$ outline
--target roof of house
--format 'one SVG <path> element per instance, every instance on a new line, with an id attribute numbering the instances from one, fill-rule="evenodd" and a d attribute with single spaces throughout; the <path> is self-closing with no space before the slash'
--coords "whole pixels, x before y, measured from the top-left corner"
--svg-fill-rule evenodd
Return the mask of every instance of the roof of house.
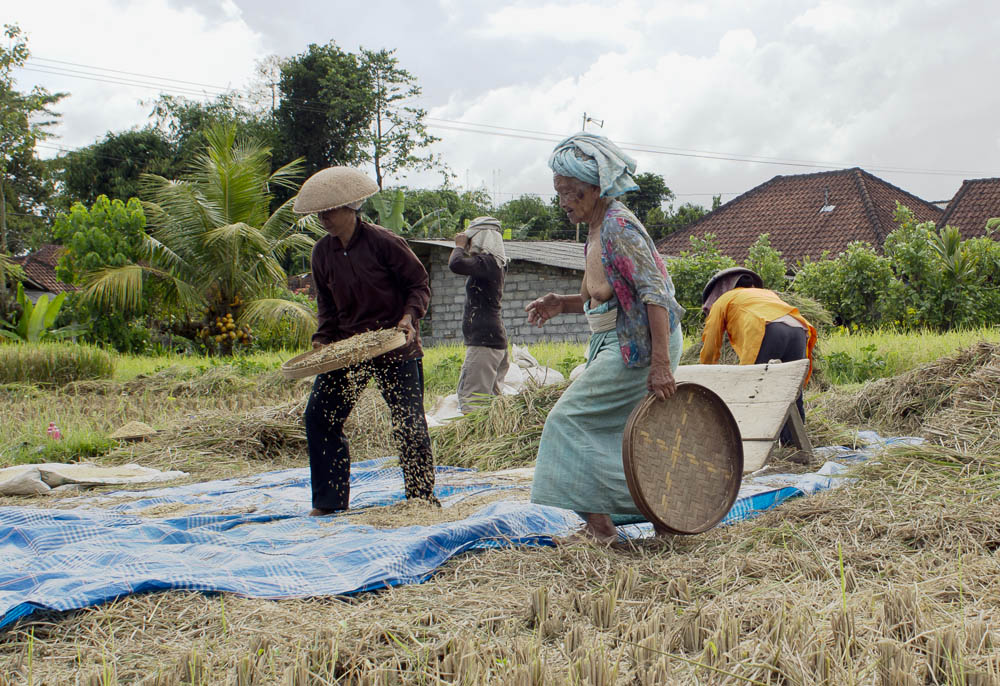
<path id="1" fill-rule="evenodd" d="M 61 254 L 66 249 L 61 245 L 45 244 L 35 251 L 25 256 L 12 258 L 12 261 L 20 265 L 25 273 L 25 280 L 39 290 L 57 294 L 62 292 L 78 290 L 75 286 L 61 282 L 56 276 L 55 269 Z"/>
<path id="2" fill-rule="evenodd" d="M 938 222 L 939 226 L 951 225 L 960 229 L 963 238 L 971 238 L 985 235 L 986 220 L 1000 216 L 1000 178 L 965 179 L 943 215 Z"/>
<path id="3" fill-rule="evenodd" d="M 714 234 L 722 253 L 742 262 L 747 256 L 750 247 L 762 233 L 769 233 L 771 246 L 780 252 L 788 265 L 806 257 L 819 258 L 825 250 L 835 254 L 843 251 L 851 241 L 862 240 L 880 248 L 887 234 L 896 228 L 893 217 L 897 201 L 911 209 L 918 221 L 938 221 L 943 213 L 941 209 L 859 168 L 801 175 L 777 176 L 724 204 L 690 226 L 663 239 L 656 245 L 662 254 L 675 256 L 690 248 L 689 235 L 701 237 L 708 233 Z"/>
<path id="4" fill-rule="evenodd" d="M 581 271 L 585 270 L 584 244 L 568 241 L 504 241 L 504 247 L 507 258 L 511 261 L 522 261 L 562 268 Z M 412 239 L 410 243 L 454 249 L 455 245 L 454 240 L 424 239 Z"/>

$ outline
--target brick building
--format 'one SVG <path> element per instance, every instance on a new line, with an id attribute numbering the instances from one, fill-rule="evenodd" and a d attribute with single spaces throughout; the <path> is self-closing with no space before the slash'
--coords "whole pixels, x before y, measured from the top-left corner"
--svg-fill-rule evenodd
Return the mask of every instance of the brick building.
<path id="1" fill-rule="evenodd" d="M 524 308 L 530 301 L 548 292 L 578 293 L 585 267 L 584 246 L 579 243 L 563 241 L 505 241 L 504 246 L 509 261 L 503 298 L 503 318 L 510 343 L 524 344 L 539 341 L 566 341 L 583 342 L 589 338 L 589 330 L 584 315 L 562 315 L 540 328 L 529 325 Z M 422 339 L 428 345 L 463 342 L 461 329 L 466 277 L 452 273 L 447 264 L 455 242 L 449 240 L 411 240 L 409 244 L 428 270 L 432 294 L 430 306 L 422 324 Z"/>

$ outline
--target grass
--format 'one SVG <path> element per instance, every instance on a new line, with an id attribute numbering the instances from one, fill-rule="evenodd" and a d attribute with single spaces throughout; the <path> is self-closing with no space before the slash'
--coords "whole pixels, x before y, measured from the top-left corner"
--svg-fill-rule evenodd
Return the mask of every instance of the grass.
<path id="1" fill-rule="evenodd" d="M 20 344 L 2 343 L 0 347 L 0 384 L 23 383 L 34 383 L 56 385 L 82 380 L 110 378 L 113 374 L 113 361 L 109 354 L 94 346 L 60 343 L 42 343 Z"/>
<path id="2" fill-rule="evenodd" d="M 856 357 L 869 346 L 893 354 L 896 376 L 858 386 L 835 386 L 810 402 L 810 433 L 833 437 L 839 422 L 858 429 L 909 408 L 909 422 L 932 433 L 929 445 L 900 448 L 856 469 L 851 487 L 794 500 L 756 519 L 692 536 L 616 550 L 582 547 L 497 549 L 451 559 L 428 582 L 345 598 L 267 600 L 176 592 L 133 595 L 78 612 L 33 615 L 0 635 L 0 684 L 49 683 L 184 685 L 195 683 L 279 684 L 332 683 L 373 684 L 709 684 L 947 684 L 971 686 L 1000 683 L 1000 582 L 996 573 L 996 551 L 1000 546 L 1000 466 L 996 400 L 999 367 L 988 345 L 953 355 L 973 339 L 998 341 L 994 329 L 976 335 L 834 335 L 821 341 L 824 350 Z M 94 461 L 186 469 L 198 481 L 305 464 L 298 419 L 309 382 L 286 382 L 272 370 L 286 357 L 252 357 L 242 368 L 194 358 L 120 362 L 115 378 L 47 389 L 25 384 L 0 386 L 0 466 L 22 442 L 42 446 L 48 420 L 83 443 L 135 418 L 164 431 L 154 441 L 115 448 Z M 494 468 L 530 463 L 532 441 L 559 389 L 546 387 L 522 396 L 508 398 L 435 432 L 435 448 L 463 464 Z M 352 419 L 351 440 L 357 459 L 385 451 L 379 408 L 370 394 Z M 426 351 L 427 384 L 447 390 L 442 362 L 463 351 L 460 345 Z M 403 506 L 371 512 L 370 526 L 411 524 L 415 513 Z M 530 350 L 543 365 L 556 366 L 583 346 L 554 346 Z M 59 495 L 3 500 L 1 504 L 58 508 Z"/>
<path id="3" fill-rule="evenodd" d="M 842 329 L 834 331 L 821 339 L 818 345 L 822 355 L 828 357 L 834 354 L 841 353 L 853 359 L 862 360 L 867 356 L 867 351 L 874 349 L 877 355 L 885 360 L 885 365 L 880 376 L 893 376 L 909 370 L 917 366 L 937 359 L 980 341 L 1000 342 L 1000 326 L 946 332 L 920 331 L 907 333 L 894 330 L 849 333 Z"/>

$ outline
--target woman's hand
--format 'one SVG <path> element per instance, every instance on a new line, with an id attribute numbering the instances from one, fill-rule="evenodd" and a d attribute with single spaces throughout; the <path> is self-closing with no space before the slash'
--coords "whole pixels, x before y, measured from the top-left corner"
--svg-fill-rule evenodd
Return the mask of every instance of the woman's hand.
<path id="1" fill-rule="evenodd" d="M 468 249 L 469 242 L 469 237 L 463 232 L 455 235 L 454 239 L 457 247 L 458 247 L 464 250 Z"/>
<path id="2" fill-rule="evenodd" d="M 549 293 L 544 296 L 538 298 L 527 305 L 525 309 L 528 314 L 528 322 L 539 327 L 543 325 L 554 316 L 563 312 L 563 304 L 561 296 L 554 293 Z"/>
<path id="3" fill-rule="evenodd" d="M 647 389 L 659 400 L 664 400 L 668 397 L 672 396 L 676 391 L 676 382 L 672 373 L 669 363 L 659 362 L 655 360 L 651 363 L 649 374 L 647 381 Z"/>
<path id="4" fill-rule="evenodd" d="M 413 323 L 411 315 L 407 313 L 403 315 L 396 327 L 401 330 L 406 334 L 406 343 L 408 344 L 412 343 L 416 336 L 417 331 Z"/>

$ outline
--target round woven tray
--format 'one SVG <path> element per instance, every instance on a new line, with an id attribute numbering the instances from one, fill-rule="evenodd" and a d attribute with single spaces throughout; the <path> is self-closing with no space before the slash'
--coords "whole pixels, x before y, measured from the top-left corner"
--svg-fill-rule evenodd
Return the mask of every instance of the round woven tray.
<path id="1" fill-rule="evenodd" d="M 680 383 L 674 396 L 660 402 L 650 394 L 632 411 L 625 428 L 622 450 L 624 469 L 629 490 L 640 512 L 661 528 L 674 534 L 696 534 L 710 529 L 726 515 L 735 501 L 740 486 L 743 467 L 743 452 L 739 428 L 725 402 L 709 389 L 693 383 Z"/>
<path id="2" fill-rule="evenodd" d="M 374 332 L 367 332 L 305 352 L 286 361 L 281 368 L 281 372 L 284 377 L 290 379 L 302 378 L 355 365 L 406 345 L 406 336 L 403 331 L 396 329 L 385 329 Z M 377 343 L 366 342 L 374 333 L 381 334 Z"/>

